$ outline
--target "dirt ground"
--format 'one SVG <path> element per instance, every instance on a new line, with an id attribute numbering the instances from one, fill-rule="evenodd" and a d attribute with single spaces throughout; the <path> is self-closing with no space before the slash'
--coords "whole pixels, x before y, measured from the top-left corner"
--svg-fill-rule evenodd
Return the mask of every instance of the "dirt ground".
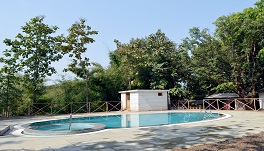
<path id="1" fill-rule="evenodd" d="M 209 144 L 200 145 L 191 147 L 192 148 L 183 149 L 179 148 L 174 151 L 220 151 L 218 150 L 223 151 L 264 151 L 264 133 L 259 133 L 261 134 L 251 135 L 247 136 L 229 140 L 221 142 Z"/>

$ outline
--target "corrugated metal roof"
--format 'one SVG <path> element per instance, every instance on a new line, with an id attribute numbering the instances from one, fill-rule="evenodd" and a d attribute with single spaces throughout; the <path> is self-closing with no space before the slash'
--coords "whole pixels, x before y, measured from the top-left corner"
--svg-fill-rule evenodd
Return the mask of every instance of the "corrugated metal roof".
<path id="1" fill-rule="evenodd" d="M 213 99 L 220 98 L 218 99 L 223 98 L 221 99 L 226 98 L 239 98 L 239 95 L 235 93 L 217 93 L 219 94 L 214 94 L 207 97 L 205 97 L 209 99 Z"/>

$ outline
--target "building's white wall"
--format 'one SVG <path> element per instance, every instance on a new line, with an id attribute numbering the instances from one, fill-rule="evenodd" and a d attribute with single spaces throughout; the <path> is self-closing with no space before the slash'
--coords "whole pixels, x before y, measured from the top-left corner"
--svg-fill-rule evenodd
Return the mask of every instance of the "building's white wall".
<path id="1" fill-rule="evenodd" d="M 130 111 L 139 111 L 139 98 L 138 100 L 139 96 L 138 98 L 138 93 L 134 92 L 132 93 L 130 93 Z"/>
<path id="2" fill-rule="evenodd" d="M 168 109 L 167 94 L 168 90 L 129 90 L 127 91 L 122 91 L 118 92 L 121 93 L 121 97 L 122 109 L 127 109 L 126 102 L 126 93 L 130 93 L 130 111 L 147 111 L 162 110 L 166 110 Z M 162 93 L 162 96 L 158 96 L 158 93 Z"/>
<path id="3" fill-rule="evenodd" d="M 155 91 L 151 92 L 146 92 L 142 91 L 144 92 L 138 92 L 139 98 L 139 111 L 162 110 L 166 110 L 168 109 L 167 104 L 167 92 L 159 92 Z M 158 93 L 162 93 L 162 96 L 158 96 Z"/>
<path id="4" fill-rule="evenodd" d="M 122 110 L 125 109 L 126 109 L 126 93 L 122 93 L 121 96 L 121 106 Z"/>
<path id="5" fill-rule="evenodd" d="M 264 92 L 260 92 L 259 95 L 260 101 L 259 99 L 260 108 L 263 109 L 264 109 Z"/>

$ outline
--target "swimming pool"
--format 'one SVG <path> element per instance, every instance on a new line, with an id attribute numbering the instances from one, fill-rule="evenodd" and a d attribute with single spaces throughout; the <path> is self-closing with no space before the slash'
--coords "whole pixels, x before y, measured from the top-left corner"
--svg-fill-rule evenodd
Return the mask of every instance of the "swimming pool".
<path id="1" fill-rule="evenodd" d="M 72 134 L 88 132 L 104 129 L 122 128 L 141 127 L 150 126 L 165 125 L 181 123 L 193 122 L 212 119 L 222 116 L 221 114 L 208 112 L 169 112 L 165 113 L 154 113 L 136 114 L 138 113 L 128 114 L 109 115 L 101 116 L 95 116 L 72 118 L 70 123 L 70 118 L 64 119 L 37 122 L 25 125 L 25 129 L 22 134 L 35 135 L 52 134 L 56 135 L 65 134 Z"/>

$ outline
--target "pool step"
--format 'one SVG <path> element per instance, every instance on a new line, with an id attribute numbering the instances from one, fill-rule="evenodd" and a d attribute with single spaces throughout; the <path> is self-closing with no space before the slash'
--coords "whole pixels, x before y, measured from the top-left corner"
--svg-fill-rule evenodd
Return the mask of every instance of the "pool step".
<path id="1" fill-rule="evenodd" d="M 0 136 L 3 136 L 6 132 L 10 130 L 10 125 L 1 125 L 0 128 Z"/>
<path id="2" fill-rule="evenodd" d="M 93 132 L 98 131 L 105 129 L 105 125 L 104 124 L 92 123 L 73 123 L 72 122 L 73 126 L 72 128 L 75 130 L 64 129 L 66 130 L 47 130 L 49 129 L 43 130 L 39 130 L 35 128 L 39 126 L 28 126 L 31 124 L 27 124 L 21 126 L 25 129 L 22 132 L 22 134 L 30 135 L 41 136 L 64 135 L 68 135 L 77 134 Z M 86 125 L 84 124 L 93 125 L 93 127 L 91 127 L 80 129 L 79 130 L 74 128 L 75 124 Z M 59 124 L 51 124 L 46 127 L 56 126 L 63 126 L 63 123 L 61 125 Z M 64 123 L 64 124 L 68 124 L 69 123 Z"/>

